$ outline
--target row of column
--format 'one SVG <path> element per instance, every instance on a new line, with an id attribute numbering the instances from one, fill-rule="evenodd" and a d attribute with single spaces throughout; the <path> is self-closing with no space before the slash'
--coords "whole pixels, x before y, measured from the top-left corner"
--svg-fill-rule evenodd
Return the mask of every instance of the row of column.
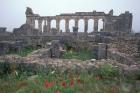
<path id="1" fill-rule="evenodd" d="M 43 28 L 44 26 L 44 31 L 49 32 L 50 32 L 51 28 L 51 20 L 50 19 L 48 20 L 44 20 L 44 25 Z M 65 28 L 66 32 L 70 32 L 69 27 L 69 19 L 65 19 Z M 84 19 L 84 24 L 85 22 L 84 28 L 84 32 L 87 33 L 88 27 L 88 19 Z M 98 20 L 100 19 L 94 19 L 94 31 L 98 31 Z M 38 27 L 39 31 L 43 32 L 42 31 L 42 24 L 43 20 L 38 20 Z M 60 31 L 60 20 L 56 20 L 56 27 L 57 31 Z M 75 27 L 78 27 L 78 21 L 80 20 L 76 19 L 75 20 Z M 35 29 L 35 20 L 32 20 L 31 24 L 32 24 Z M 104 25 L 105 24 L 103 20 L 103 28 L 103 30 L 105 26 Z"/>

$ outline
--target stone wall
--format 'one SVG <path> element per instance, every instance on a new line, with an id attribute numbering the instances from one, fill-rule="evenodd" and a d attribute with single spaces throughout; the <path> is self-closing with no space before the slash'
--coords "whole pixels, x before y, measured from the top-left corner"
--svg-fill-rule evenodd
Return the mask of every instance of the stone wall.
<path id="1" fill-rule="evenodd" d="M 85 24 L 84 25 L 84 33 L 87 34 L 88 28 L 88 24 L 89 26 L 88 20 L 93 19 L 94 21 L 94 27 L 92 31 L 97 32 L 99 31 L 98 27 L 99 23 L 100 18 L 101 19 L 103 23 L 103 27 L 101 31 L 111 32 L 118 31 L 122 31 L 127 32 L 125 31 L 129 32 L 128 31 L 130 32 L 132 28 L 132 18 L 133 18 L 132 14 L 127 11 L 125 13 L 121 14 L 118 16 L 114 16 L 113 14 L 113 10 L 110 10 L 109 13 L 99 12 L 94 11 L 92 12 L 80 12 L 63 14 L 58 15 L 54 16 L 41 16 L 38 14 L 34 14 L 31 8 L 28 7 L 26 10 L 26 23 L 30 25 L 34 28 L 35 28 L 36 23 L 35 21 L 39 22 L 38 23 L 38 31 L 41 33 L 51 32 L 51 22 L 52 20 L 56 20 L 56 28 L 59 33 L 61 31 L 60 26 L 60 22 L 61 20 L 65 20 L 65 32 L 68 33 L 70 32 L 69 27 L 69 22 L 72 18 L 75 22 L 75 27 L 78 27 L 78 23 L 80 19 L 84 19 L 83 20 Z M 41 28 L 43 27 L 44 29 Z M 44 21 L 44 25 L 43 23 Z"/>
<path id="2" fill-rule="evenodd" d="M 5 41 L 1 41 L 0 44 L 0 55 L 4 55 L 12 51 L 13 52 L 20 52 L 21 48 L 23 47 L 23 43 L 20 41 L 14 41 L 16 42 L 12 41 L 13 42 Z"/>
<path id="3" fill-rule="evenodd" d="M 108 49 L 107 54 L 107 58 L 110 59 L 115 60 L 123 64 L 132 65 L 130 64 L 135 64 L 135 62 L 132 57 L 124 53 L 119 52 L 115 49 Z"/>

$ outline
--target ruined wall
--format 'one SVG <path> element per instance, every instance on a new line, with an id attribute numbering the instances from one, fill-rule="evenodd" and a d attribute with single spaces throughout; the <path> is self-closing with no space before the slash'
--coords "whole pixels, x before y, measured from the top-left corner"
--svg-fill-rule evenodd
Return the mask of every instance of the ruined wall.
<path id="1" fill-rule="evenodd" d="M 134 59 L 129 55 L 128 55 L 124 53 L 122 53 L 112 49 L 109 49 L 107 53 L 107 58 L 110 59 L 115 60 L 123 64 L 125 64 L 130 65 L 135 63 Z"/>
<path id="2" fill-rule="evenodd" d="M 54 16 L 41 16 L 38 14 L 34 14 L 31 8 L 27 8 L 26 13 L 26 23 L 31 25 L 34 29 L 36 24 L 35 21 L 39 22 L 38 23 L 38 28 L 39 32 L 42 32 L 43 34 L 47 32 L 51 32 L 51 22 L 52 20 L 56 20 L 56 28 L 59 33 L 60 31 L 60 22 L 61 20 L 65 20 L 65 32 L 70 32 L 69 27 L 69 22 L 72 18 L 75 22 L 75 27 L 78 27 L 78 23 L 80 19 L 83 19 L 84 21 L 84 33 L 89 33 L 87 32 L 88 30 L 88 24 L 89 26 L 88 21 L 89 19 L 93 19 L 94 21 L 94 26 L 93 31 L 97 32 L 99 31 L 98 27 L 100 18 L 103 22 L 103 27 L 102 31 L 110 32 L 114 31 L 118 31 L 131 32 L 132 26 L 132 18 L 133 18 L 132 14 L 127 11 L 125 13 L 121 14 L 118 16 L 113 15 L 113 10 L 110 10 L 109 13 L 99 12 L 94 11 L 92 12 L 84 12 L 68 13 L 62 14 Z M 43 23 L 44 21 L 44 25 Z"/>

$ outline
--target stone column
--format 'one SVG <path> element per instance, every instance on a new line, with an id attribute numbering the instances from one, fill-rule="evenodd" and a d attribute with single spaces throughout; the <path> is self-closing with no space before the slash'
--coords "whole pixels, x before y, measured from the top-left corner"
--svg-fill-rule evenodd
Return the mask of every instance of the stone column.
<path id="1" fill-rule="evenodd" d="M 107 45 L 104 43 L 99 43 L 98 46 L 98 60 L 102 59 L 106 59 L 107 57 Z"/>
<path id="2" fill-rule="evenodd" d="M 35 27 L 35 18 L 31 17 L 30 19 L 30 23 L 29 23 L 34 29 Z"/>
<path id="3" fill-rule="evenodd" d="M 96 31 L 97 33 L 98 29 L 98 19 L 94 19 L 94 31 Z"/>
<path id="4" fill-rule="evenodd" d="M 75 27 L 78 27 L 78 19 L 75 19 Z"/>
<path id="5" fill-rule="evenodd" d="M 73 27 L 73 35 L 76 36 L 78 35 L 78 27 Z"/>
<path id="6" fill-rule="evenodd" d="M 38 22 L 39 32 L 42 32 L 42 20 L 39 19 Z"/>
<path id="7" fill-rule="evenodd" d="M 66 32 L 69 32 L 69 19 L 66 19 L 65 24 L 65 28 Z"/>
<path id="8" fill-rule="evenodd" d="M 105 31 L 105 19 L 102 19 L 103 23 L 103 31 Z"/>
<path id="9" fill-rule="evenodd" d="M 47 27 L 46 20 L 44 20 L 44 26 L 43 27 L 44 31 L 42 32 L 46 33 L 47 31 Z"/>
<path id="10" fill-rule="evenodd" d="M 60 22 L 57 18 L 56 23 L 56 28 L 59 33 L 60 27 Z"/>
<path id="11" fill-rule="evenodd" d="M 51 32 L 50 31 L 51 20 L 49 19 L 47 19 L 47 32 Z"/>
<path id="12" fill-rule="evenodd" d="M 31 17 L 26 17 L 26 24 L 31 24 Z"/>
<path id="13" fill-rule="evenodd" d="M 33 17 L 27 17 L 26 21 L 27 22 L 25 23 L 31 25 L 34 29 L 35 27 L 35 21 Z"/>
<path id="14" fill-rule="evenodd" d="M 33 28 L 35 28 L 35 19 L 32 20 Z"/>
<path id="15" fill-rule="evenodd" d="M 88 19 L 83 20 L 85 21 L 85 23 L 84 32 L 87 33 L 88 27 Z"/>
<path id="16" fill-rule="evenodd" d="M 61 54 L 62 54 L 60 48 L 61 47 L 60 42 L 59 40 L 53 40 L 51 43 L 50 53 L 50 57 L 53 58 L 60 58 Z"/>

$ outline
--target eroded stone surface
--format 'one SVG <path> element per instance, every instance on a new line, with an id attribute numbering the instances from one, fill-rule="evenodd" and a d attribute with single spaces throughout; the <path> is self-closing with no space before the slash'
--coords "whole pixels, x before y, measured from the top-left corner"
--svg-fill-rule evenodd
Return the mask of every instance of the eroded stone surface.
<path id="1" fill-rule="evenodd" d="M 109 64 L 116 68 L 119 68 L 121 72 L 127 75 L 133 74 L 131 73 L 135 74 L 136 72 L 140 70 L 140 64 L 135 65 L 135 64 L 128 65 L 126 64 L 120 63 L 116 61 L 108 59 L 106 61 L 105 59 L 99 60 L 94 60 L 94 63 L 93 60 L 81 61 L 82 60 L 70 59 L 62 59 L 52 58 L 42 57 L 44 52 L 49 51 L 46 49 L 42 49 L 40 50 L 34 51 L 34 52 L 30 54 L 26 57 L 22 57 L 14 55 L 1 56 L 0 59 L 1 62 L 6 62 L 10 64 L 16 64 L 18 68 L 18 66 L 19 66 L 23 68 L 24 69 L 28 68 L 29 69 L 34 70 L 32 71 L 39 69 L 46 69 L 46 70 L 50 68 L 57 69 L 61 70 L 59 71 L 66 70 L 73 70 L 79 72 L 83 71 L 87 71 L 92 72 L 103 65 L 108 64 Z"/>

